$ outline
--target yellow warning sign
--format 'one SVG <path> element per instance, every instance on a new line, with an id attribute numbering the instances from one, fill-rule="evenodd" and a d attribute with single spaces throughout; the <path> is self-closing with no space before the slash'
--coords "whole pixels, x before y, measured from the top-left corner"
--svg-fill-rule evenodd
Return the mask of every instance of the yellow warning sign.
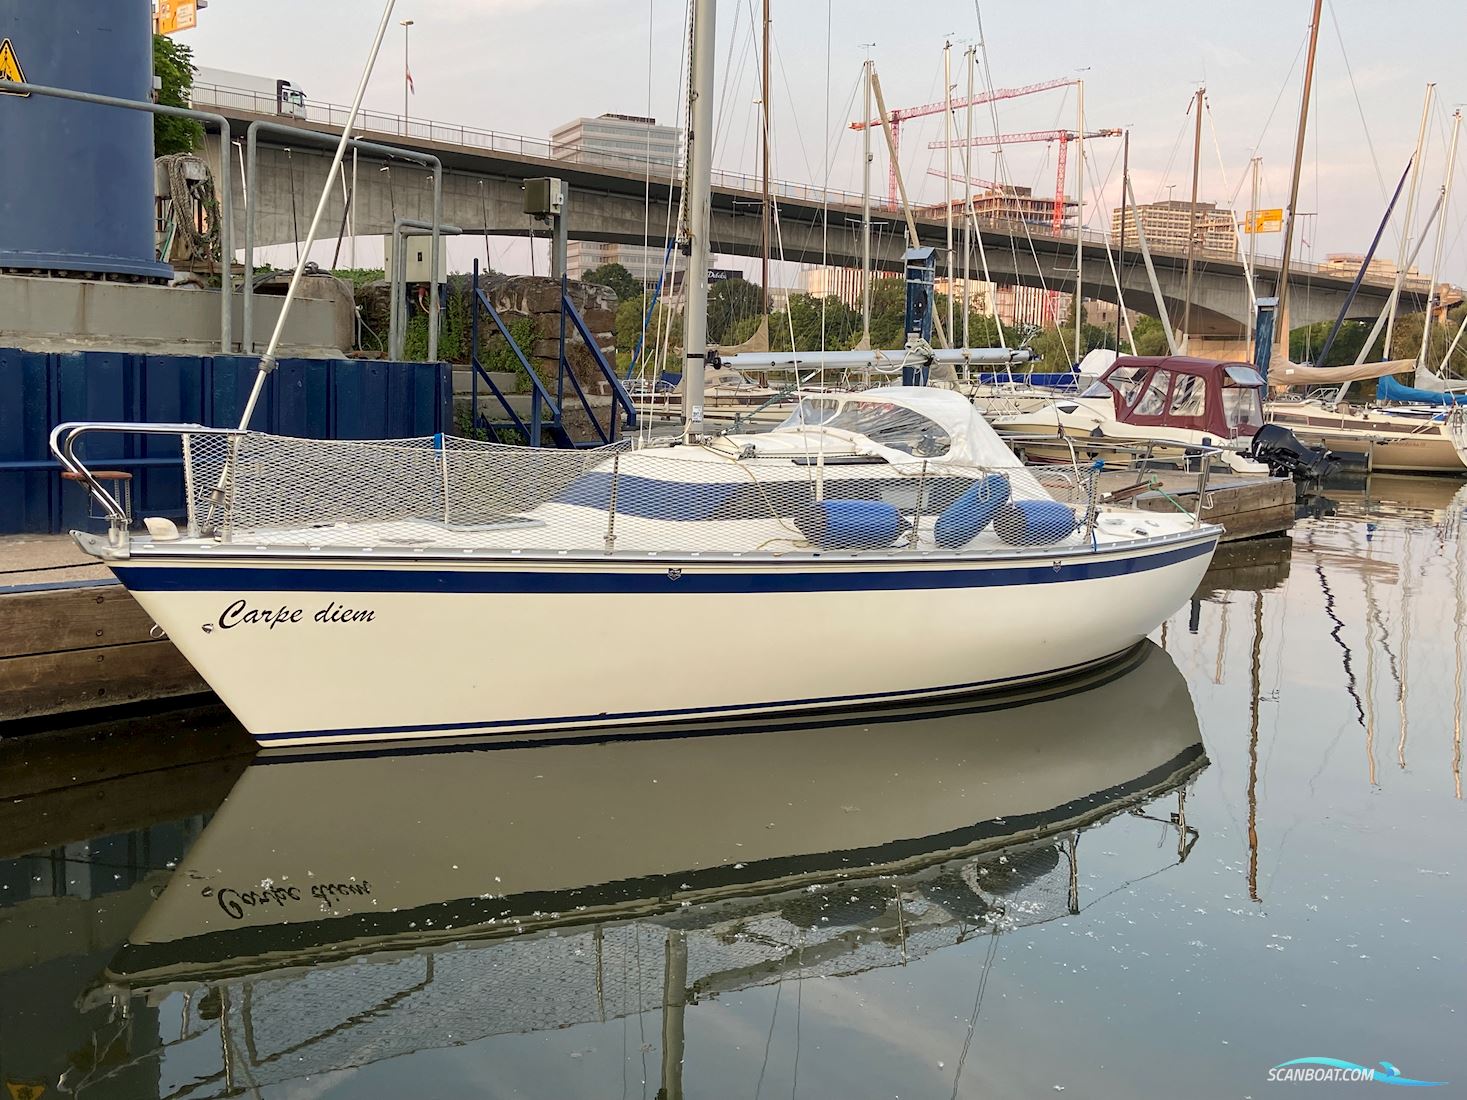
<path id="1" fill-rule="evenodd" d="M 27 82 L 9 38 L 5 38 L 0 43 L 0 83 L 7 82 Z M 5 94 L 21 96 L 29 96 L 30 92 L 13 92 L 0 88 L 0 94 Z"/>
<path id="2" fill-rule="evenodd" d="M 158 0 L 156 15 L 156 33 L 167 35 L 194 28 L 197 24 L 197 0 Z"/>
<path id="3" fill-rule="evenodd" d="M 1244 233 L 1270 233 L 1281 232 L 1283 227 L 1283 208 L 1274 208 L 1247 212 L 1244 223 Z"/>
<path id="4" fill-rule="evenodd" d="M 42 1084 L 33 1084 L 6 1082 L 6 1086 L 11 1100 L 40 1100 L 44 1093 L 46 1086 Z M 8 49 L 8 40 L 5 45 Z"/>

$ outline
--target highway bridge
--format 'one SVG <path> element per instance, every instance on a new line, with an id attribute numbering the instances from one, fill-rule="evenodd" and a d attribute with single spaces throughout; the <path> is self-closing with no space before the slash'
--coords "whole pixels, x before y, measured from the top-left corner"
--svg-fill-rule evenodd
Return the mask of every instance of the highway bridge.
<path id="1" fill-rule="evenodd" d="M 532 224 L 522 207 L 523 180 L 551 175 L 566 179 L 569 191 L 567 222 L 570 239 L 663 247 L 681 191 L 667 166 L 557 146 L 544 139 L 370 112 L 358 118 L 357 137 L 438 157 L 444 166 L 444 220 L 470 234 L 525 236 Z M 778 180 L 772 184 L 778 218 L 777 258 L 800 264 L 856 267 L 860 261 L 861 196 Z M 302 237 L 330 164 L 330 148 L 293 145 L 282 135 L 260 132 L 255 205 L 257 245 L 289 243 Z M 983 223 L 982 235 L 992 281 L 1074 292 L 1076 234 L 1057 234 L 1023 223 Z M 357 235 L 390 233 L 395 218 L 431 219 L 431 187 L 421 164 L 361 157 L 357 160 L 353 223 Z M 1224 346 L 1240 339 L 1250 310 L 1244 263 L 1237 257 L 1204 253 L 1199 258 L 1192 317 L 1192 346 Z M 754 175 L 715 171 L 711 238 L 716 254 L 756 257 L 761 251 L 761 186 Z M 195 88 L 196 105 L 225 114 L 234 130 L 235 169 L 243 168 L 244 136 L 251 122 L 283 123 L 327 134 L 339 134 L 348 112 L 345 107 L 311 103 L 304 118 L 280 117 L 271 98 L 204 86 Z M 1155 315 L 1157 308 L 1144 266 L 1134 251 L 1127 256 L 1117 292 L 1102 234 L 1085 234 L 1083 294 Z M 1335 318 L 1345 298 L 1352 276 L 1299 263 L 1291 274 L 1290 319 L 1294 326 Z M 873 265 L 899 271 L 906 242 L 902 214 L 873 195 Z M 1183 313 L 1185 256 L 1153 248 L 1155 272 L 1172 319 Z M 1387 303 L 1391 280 L 1368 276 L 1349 312 L 1353 318 L 1374 318 Z M 942 250 L 946 232 L 942 219 L 924 213 L 916 218 L 919 239 Z M 1273 294 L 1278 262 L 1259 258 L 1256 275 L 1259 295 Z M 1403 292 L 1402 311 L 1424 309 L 1426 281 L 1412 279 Z M 243 241 L 242 171 L 235 170 L 236 243 Z M 338 227 L 344 220 L 344 193 L 336 187 L 325 224 Z M 218 139 L 210 134 L 208 154 L 217 166 Z"/>

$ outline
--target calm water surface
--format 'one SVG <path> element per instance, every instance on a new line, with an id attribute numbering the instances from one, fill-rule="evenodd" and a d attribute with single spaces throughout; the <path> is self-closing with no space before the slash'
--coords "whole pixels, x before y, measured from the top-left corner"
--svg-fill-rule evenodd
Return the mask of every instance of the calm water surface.
<path id="1" fill-rule="evenodd" d="M 1441 1084 L 1426 1095 L 1467 1095 L 1467 924 L 1461 751 L 1466 497 L 1449 481 L 1377 478 L 1367 491 L 1333 491 L 1334 513 L 1302 522 L 1287 539 L 1229 549 L 1200 592 L 1145 648 L 1086 680 L 999 700 L 688 739 L 345 758 L 248 759 L 237 730 L 214 710 L 192 710 L 129 723 L 119 731 L 138 776 L 97 780 L 96 730 L 8 749 L 0 847 L 0 1081 L 85 1097 L 954 1097 L 1241 1097 L 1375 1087 L 1269 1083 L 1268 1069 L 1300 1057 L 1330 1057 Z M 730 669 L 784 654 L 709 655 Z"/>

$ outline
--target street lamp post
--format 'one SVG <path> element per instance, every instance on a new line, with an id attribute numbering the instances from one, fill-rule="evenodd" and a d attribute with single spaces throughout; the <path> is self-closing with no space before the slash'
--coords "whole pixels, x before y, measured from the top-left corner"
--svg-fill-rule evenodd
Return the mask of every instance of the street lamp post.
<path id="1" fill-rule="evenodd" d="M 407 137 L 409 110 L 409 94 L 411 78 L 409 59 L 409 31 L 414 22 L 411 18 L 400 21 L 404 29 L 404 78 L 403 82 L 404 94 L 403 127 L 403 135 Z"/>

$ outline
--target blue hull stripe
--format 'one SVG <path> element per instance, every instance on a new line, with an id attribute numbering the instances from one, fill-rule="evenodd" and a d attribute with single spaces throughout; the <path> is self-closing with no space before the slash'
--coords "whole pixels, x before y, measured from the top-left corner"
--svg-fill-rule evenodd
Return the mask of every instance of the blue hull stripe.
<path id="1" fill-rule="evenodd" d="M 315 738 L 345 737 L 358 738 L 411 734 L 439 734 L 459 732 L 532 731 L 537 728 L 592 727 L 667 721 L 688 723 L 731 716 L 771 717 L 783 712 L 815 708 L 836 710 L 949 695 L 979 694 L 1067 676 L 1102 665 L 1116 658 L 1119 654 L 1109 654 L 1086 662 L 1023 675 L 918 689 L 694 708 L 466 722 L 261 733 L 251 734 L 261 744 Z M 610 729 L 587 740 L 604 741 L 618 737 L 615 729 Z M 541 744 L 543 739 L 537 738 L 524 743 Z M 727 732 L 721 729 L 710 729 L 710 733 Z"/>
<path id="2" fill-rule="evenodd" d="M 1057 567 L 1051 564 L 972 569 L 902 567 L 897 564 L 846 570 L 810 570 L 791 565 L 734 573 L 717 564 L 676 562 L 658 571 L 598 566 L 585 570 L 549 569 L 542 571 L 497 568 L 341 568 L 219 565 L 113 566 L 114 573 L 134 592 L 262 592 L 508 594 L 665 594 L 887 591 L 974 588 L 1078 581 L 1146 572 L 1210 554 L 1216 544 L 1210 539 L 1149 555 L 1069 560 Z"/>

